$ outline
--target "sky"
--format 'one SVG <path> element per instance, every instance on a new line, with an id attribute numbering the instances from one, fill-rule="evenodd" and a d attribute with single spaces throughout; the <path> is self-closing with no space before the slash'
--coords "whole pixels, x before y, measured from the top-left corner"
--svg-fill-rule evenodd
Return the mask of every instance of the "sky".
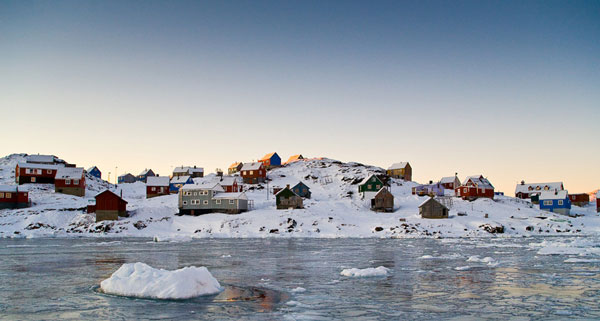
<path id="1" fill-rule="evenodd" d="M 600 188 L 600 1 L 131 1 L 4 1 L 0 2 L 0 110 L 2 116 L 0 153 L 54 154 L 81 167 L 97 165 L 105 177 L 151 168 L 163 176 L 171 173 L 173 166 L 198 165 L 208 173 L 237 161 L 253 161 L 274 150 L 284 159 L 299 153 L 307 157 L 325 157 L 386 167 L 397 161 L 409 161 L 413 168 L 413 180 L 425 182 L 458 173 L 459 177 L 483 174 L 501 191 L 513 196 L 516 182 L 563 181 L 571 193 L 588 192 Z"/>

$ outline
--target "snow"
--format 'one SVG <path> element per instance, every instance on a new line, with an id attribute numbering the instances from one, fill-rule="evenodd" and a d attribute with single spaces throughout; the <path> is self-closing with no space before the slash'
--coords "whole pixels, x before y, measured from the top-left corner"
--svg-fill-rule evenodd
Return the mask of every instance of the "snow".
<path id="1" fill-rule="evenodd" d="M 186 299 L 206 295 L 220 293 L 223 289 L 219 283 L 211 274 L 206 267 L 186 267 L 173 271 L 153 268 L 146 264 L 139 262 L 124 264 L 107 279 L 101 282 L 101 288 L 104 293 L 132 297 L 162 299 Z"/>
<path id="2" fill-rule="evenodd" d="M 359 269 L 357 268 L 345 269 L 340 272 L 340 275 L 350 277 L 366 277 L 381 276 L 385 276 L 389 273 L 389 269 L 383 266 L 380 266 L 376 268 L 371 268 Z"/>
<path id="3" fill-rule="evenodd" d="M 476 175 L 472 176 L 468 176 L 465 180 L 463 184 L 464 185 L 469 186 L 469 185 L 478 187 L 479 188 L 490 189 L 494 189 L 493 185 L 490 182 L 487 178 L 483 177 L 483 175 Z M 472 185 L 467 183 L 469 183 L 469 181 L 471 181 Z"/>
<path id="4" fill-rule="evenodd" d="M 250 163 L 244 163 L 242 168 L 241 171 L 259 170 L 262 165 L 262 163 L 260 162 L 254 162 Z"/>
<path id="5" fill-rule="evenodd" d="M 563 200 L 567 198 L 568 196 L 568 191 L 564 190 L 560 190 L 558 191 L 545 191 L 540 194 L 539 199 L 540 201 L 545 200 Z"/>
<path id="6" fill-rule="evenodd" d="M 84 173 L 84 169 L 82 168 L 60 167 L 57 171 L 55 177 L 55 179 L 80 179 L 83 177 Z"/>
<path id="7" fill-rule="evenodd" d="M 447 183 L 454 183 L 455 181 L 456 176 L 455 178 L 455 176 L 451 176 L 449 177 L 442 177 L 440 181 L 440 183 L 444 184 Z"/>
<path id="8" fill-rule="evenodd" d="M 581 207 L 572 206 L 571 213 L 578 217 L 568 217 L 555 213 L 540 211 L 538 206 L 527 201 L 507 196 L 496 196 L 492 199 L 479 199 L 471 202 L 451 197 L 448 219 L 431 220 L 420 218 L 418 206 L 430 197 L 413 195 L 410 189 L 418 183 L 394 179 L 390 179 L 390 191 L 394 197 L 394 213 L 376 213 L 371 211 L 369 202 L 359 196 L 357 182 L 371 174 L 384 172 L 382 168 L 354 163 L 344 163 L 329 159 L 314 159 L 290 164 L 268 171 L 269 187 L 292 185 L 302 181 L 311 188 L 312 197 L 304 200 L 304 209 L 276 210 L 274 195 L 266 190 L 267 184 L 240 184 L 247 198 L 253 205 L 250 211 L 237 215 L 215 213 L 197 216 L 178 216 L 178 194 L 173 194 L 146 199 L 146 185 L 142 182 L 114 185 L 86 174 L 86 197 L 78 197 L 54 192 L 54 186 L 50 184 L 23 184 L 19 188 L 28 188 L 32 204 L 30 208 L 0 210 L 0 237 L 77 237 L 86 236 L 109 237 L 143 237 L 165 239 L 217 238 L 284 238 L 295 237 L 326 238 L 356 237 L 361 238 L 446 238 L 483 237 L 488 239 L 529 236 L 582 236 L 600 234 L 600 218 L 594 206 Z M 116 221 L 95 222 L 95 214 L 86 214 L 85 208 L 93 197 L 108 188 L 128 201 L 127 208 L 130 216 Z M 14 172 L 16 164 L 24 160 L 24 156 L 15 154 L 0 159 L 0 184 L 15 186 Z M 182 191 L 201 188 L 215 180 L 215 176 L 208 175 L 182 187 Z M 485 225 L 504 227 L 504 234 L 491 234 L 481 227 Z M 27 227 L 43 224 L 41 228 L 32 229 Z"/>
<path id="9" fill-rule="evenodd" d="M 15 192 L 27 192 L 29 188 L 25 187 L 16 185 L 0 185 L 0 192 L 6 192 L 10 193 Z"/>
<path id="10" fill-rule="evenodd" d="M 408 162 L 398 162 L 400 163 L 395 163 L 388 167 L 388 170 L 402 169 L 406 167 L 408 164 Z"/>
<path id="11" fill-rule="evenodd" d="M 291 292 L 296 293 L 301 293 L 306 291 L 306 289 L 302 287 L 297 287 L 293 289 L 292 288 Z"/>
<path id="12" fill-rule="evenodd" d="M 40 169 L 48 169 L 55 170 L 64 167 L 64 165 L 55 165 L 45 164 L 27 163 L 18 163 L 18 166 L 21 168 Z"/>
<path id="13" fill-rule="evenodd" d="M 185 176 L 176 176 L 171 179 L 170 183 L 173 184 L 184 184 L 189 180 L 191 176 L 187 175 L 183 175 Z"/>
<path id="14" fill-rule="evenodd" d="M 561 182 L 550 182 L 548 183 L 541 183 L 517 184 L 515 191 L 515 195 L 516 194 L 520 192 L 525 193 L 530 193 L 541 192 L 545 190 L 545 189 L 547 185 L 548 190 L 554 191 L 555 190 L 563 190 L 563 183 Z M 532 188 L 531 190 L 528 188 Z"/>

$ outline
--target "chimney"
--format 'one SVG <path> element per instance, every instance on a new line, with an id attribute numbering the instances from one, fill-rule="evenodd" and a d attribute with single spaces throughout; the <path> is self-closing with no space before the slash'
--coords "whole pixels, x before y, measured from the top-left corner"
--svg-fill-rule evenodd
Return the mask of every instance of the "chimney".
<path id="1" fill-rule="evenodd" d="M 431 180 L 430 179 L 429 184 L 433 184 L 433 181 Z"/>
<path id="2" fill-rule="evenodd" d="M 121 199 L 123 195 L 123 191 L 121 188 L 120 193 L 120 194 Z"/>
<path id="3" fill-rule="evenodd" d="M 290 188 L 290 184 L 286 184 L 286 186 L 289 190 Z"/>
<path id="4" fill-rule="evenodd" d="M 524 185 L 525 183 L 525 181 L 523 179 L 521 182 L 521 185 Z"/>
<path id="5" fill-rule="evenodd" d="M 193 168 L 196 169 L 196 165 L 195 164 Z"/>

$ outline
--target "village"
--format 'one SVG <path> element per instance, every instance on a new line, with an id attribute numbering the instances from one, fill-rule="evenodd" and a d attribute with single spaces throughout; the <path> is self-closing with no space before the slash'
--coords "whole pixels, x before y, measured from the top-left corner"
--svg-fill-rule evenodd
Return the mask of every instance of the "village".
<path id="1" fill-rule="evenodd" d="M 175 167 L 169 176 L 161 176 L 147 168 L 137 175 L 127 173 L 119 176 L 115 185 L 102 181 L 100 169 L 94 166 L 87 169 L 69 163 L 53 155 L 25 155 L 24 161 L 16 163 L 14 171 L 14 184 L 0 185 L 0 209 L 20 209 L 32 206 L 28 190 L 39 184 L 53 185 L 54 193 L 73 196 L 86 201 L 87 206 L 81 211 L 93 216 L 96 223 L 122 220 L 131 216 L 127 197 L 123 195 L 123 187 L 132 184 L 144 185 L 146 199 L 158 199 L 174 194 L 177 198 L 177 216 L 204 216 L 211 213 L 220 214 L 239 214 L 255 210 L 256 197 L 248 197 L 248 191 L 253 195 L 267 195 L 268 202 L 262 201 L 261 208 L 271 208 L 291 213 L 295 210 L 308 210 L 304 203 L 311 201 L 310 206 L 329 201 L 328 197 L 317 200 L 311 199 L 312 190 L 316 188 L 326 191 L 333 178 L 326 176 L 316 179 L 310 175 L 296 181 L 286 181 L 279 186 L 273 178 L 287 176 L 274 173 L 278 170 L 306 164 L 325 166 L 324 158 L 306 158 L 299 154 L 291 156 L 284 163 L 278 153 L 272 152 L 254 162 L 235 162 L 228 167 L 226 173 L 218 168 L 214 174 L 205 175 L 204 168 L 196 165 Z M 458 200 L 468 203 L 483 199 L 493 200 L 509 198 L 533 208 L 566 217 L 576 217 L 580 215 L 571 213 L 572 206 L 587 208 L 593 207 L 596 212 L 600 211 L 600 198 L 597 193 L 569 193 L 562 182 L 528 183 L 523 181 L 515 187 L 514 198 L 505 196 L 502 192 L 496 191 L 492 183 L 483 175 L 468 176 L 461 181 L 457 175 L 440 178 L 437 182 L 430 181 L 426 185 L 412 182 L 413 169 L 409 162 L 401 162 L 390 165 L 386 170 L 371 168 L 359 177 L 341 178 L 350 188 L 343 197 L 354 199 L 363 209 L 382 214 L 406 210 L 392 191 L 400 186 L 418 199 L 418 216 L 423 219 L 446 219 L 467 214 L 457 209 L 455 215 L 451 215 L 451 210 Z M 92 179 L 107 183 L 92 195 L 86 192 L 86 182 Z"/>

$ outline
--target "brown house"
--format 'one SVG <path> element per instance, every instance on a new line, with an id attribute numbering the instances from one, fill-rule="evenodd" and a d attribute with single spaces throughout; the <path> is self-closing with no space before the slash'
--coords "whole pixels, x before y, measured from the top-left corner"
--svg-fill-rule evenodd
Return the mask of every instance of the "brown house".
<path id="1" fill-rule="evenodd" d="M 383 187 L 374 196 L 371 200 L 371 210 L 377 212 L 393 212 L 394 208 L 394 196 L 389 192 L 387 188 Z"/>
<path id="2" fill-rule="evenodd" d="M 436 200 L 432 196 L 419 206 L 419 212 L 422 218 L 435 219 L 448 218 L 448 212 L 449 212 L 448 208 Z"/>
<path id="3" fill-rule="evenodd" d="M 299 209 L 303 208 L 303 199 L 295 193 L 292 190 L 288 184 L 287 187 L 281 190 L 275 195 L 276 199 L 276 209 L 288 209 L 290 208 Z"/>
<path id="4" fill-rule="evenodd" d="M 169 195 L 170 191 L 169 189 L 170 181 L 169 176 L 149 176 L 146 180 L 146 194 L 148 199 L 153 197 L 165 195 Z"/>
<path id="5" fill-rule="evenodd" d="M 54 182 L 57 170 L 63 166 L 61 165 L 35 164 L 24 163 L 17 163 L 15 170 L 15 180 L 18 185 L 29 183 L 42 183 L 53 184 Z"/>
<path id="6" fill-rule="evenodd" d="M 241 170 L 241 174 L 244 183 L 249 184 L 255 184 L 263 182 L 266 180 L 266 168 L 264 164 L 260 162 L 255 162 L 251 163 L 244 163 Z"/>
<path id="7" fill-rule="evenodd" d="M 83 197 L 85 194 L 85 190 L 86 184 L 84 170 L 83 168 L 62 167 L 57 170 L 55 178 L 55 192 L 60 193 Z"/>
<path id="8" fill-rule="evenodd" d="M 126 209 L 127 202 L 121 197 L 109 190 L 104 190 L 106 191 L 100 193 L 95 196 L 96 205 L 92 206 L 88 206 L 88 212 L 96 212 L 96 222 L 107 220 L 118 220 L 118 217 L 128 217 Z"/>
<path id="9" fill-rule="evenodd" d="M 408 162 L 399 162 L 401 163 L 396 163 L 391 165 L 386 171 L 386 174 L 391 177 L 394 178 L 398 179 L 402 179 L 406 181 L 411 181 L 412 179 L 412 168 Z"/>
<path id="10" fill-rule="evenodd" d="M 572 205 L 580 206 L 584 206 L 588 204 L 589 204 L 590 200 L 589 195 L 585 193 L 581 193 L 577 194 L 569 194 L 568 196 L 571 201 Z"/>

